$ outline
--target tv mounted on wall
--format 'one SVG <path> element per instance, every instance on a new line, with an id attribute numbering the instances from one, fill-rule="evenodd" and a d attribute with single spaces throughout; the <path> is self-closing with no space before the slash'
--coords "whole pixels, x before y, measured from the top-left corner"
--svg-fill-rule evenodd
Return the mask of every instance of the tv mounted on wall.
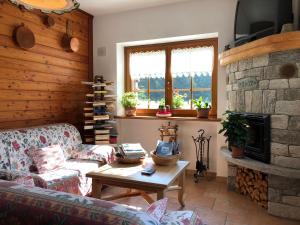
<path id="1" fill-rule="evenodd" d="M 236 10 L 235 20 L 234 37 L 234 42 L 229 46 L 231 47 L 238 46 L 263 37 L 281 32 L 282 26 L 287 23 L 293 23 L 294 20 L 293 15 L 293 0 L 238 0 Z"/>

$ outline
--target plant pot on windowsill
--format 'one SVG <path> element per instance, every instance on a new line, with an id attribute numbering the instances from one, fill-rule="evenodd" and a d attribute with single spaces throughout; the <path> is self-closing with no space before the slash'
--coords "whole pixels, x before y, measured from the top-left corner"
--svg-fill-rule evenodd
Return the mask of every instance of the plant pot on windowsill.
<path id="1" fill-rule="evenodd" d="M 134 107 L 126 107 L 125 110 L 125 115 L 129 117 L 136 116 L 136 108 Z"/>
<path id="2" fill-rule="evenodd" d="M 243 148 L 232 145 L 230 147 L 232 151 L 232 158 L 244 158 L 244 150 Z"/>
<path id="3" fill-rule="evenodd" d="M 208 118 L 210 110 L 210 108 L 201 108 L 197 109 L 197 118 Z"/>

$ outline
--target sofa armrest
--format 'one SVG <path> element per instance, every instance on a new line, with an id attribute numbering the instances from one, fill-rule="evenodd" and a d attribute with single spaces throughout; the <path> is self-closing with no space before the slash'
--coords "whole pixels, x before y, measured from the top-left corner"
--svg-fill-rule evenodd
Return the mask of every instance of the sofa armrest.
<path id="1" fill-rule="evenodd" d="M 25 177 L 30 176 L 30 173 L 22 171 L 11 170 L 1 169 L 0 170 L 0 179 L 10 181 L 12 181 L 20 177 Z"/>
<path id="2" fill-rule="evenodd" d="M 35 186 L 43 188 L 47 188 L 47 183 L 41 178 L 36 174 L 28 172 L 22 171 L 12 170 L 0 169 L 0 179 L 10 181 L 15 181 L 18 183 L 25 184 L 29 184 L 31 183 L 30 179 L 33 180 L 34 187 Z"/>
<path id="3" fill-rule="evenodd" d="M 76 150 L 72 152 L 72 158 L 77 159 L 89 160 L 93 160 L 98 161 L 102 163 L 111 163 L 114 161 L 115 157 L 115 148 L 109 145 L 95 145 L 81 144 L 79 149 Z"/>

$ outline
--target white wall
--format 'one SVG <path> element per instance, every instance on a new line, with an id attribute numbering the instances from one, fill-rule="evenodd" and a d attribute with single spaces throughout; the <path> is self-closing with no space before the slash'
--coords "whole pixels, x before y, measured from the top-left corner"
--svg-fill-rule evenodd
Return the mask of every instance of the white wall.
<path id="1" fill-rule="evenodd" d="M 173 37 L 217 32 L 219 36 L 219 52 L 223 51 L 225 45 L 229 43 L 233 37 L 233 30 L 236 0 L 195 0 L 193 1 L 152 8 L 96 17 L 94 21 L 94 68 L 95 74 L 101 74 L 108 80 L 117 81 L 117 56 L 116 43 Z M 197 130 L 201 128 L 205 129 L 209 134 L 213 136 L 211 146 L 212 155 L 211 160 L 211 171 L 217 172 L 217 176 L 227 176 L 226 164 L 219 152 L 220 147 L 225 144 L 223 138 L 216 133 L 220 127 L 219 123 L 213 122 L 207 122 L 195 121 L 193 122 L 177 122 L 180 131 L 179 138 L 186 159 L 190 160 L 194 163 L 195 159 L 195 153 L 191 135 L 195 135 Z M 119 120 L 120 134 L 121 132 L 120 140 L 128 142 L 141 142 L 147 149 L 154 149 L 159 134 L 157 130 L 163 121 L 144 120 Z M 225 68 L 219 67 L 218 82 L 218 115 L 220 118 L 226 107 L 226 99 Z M 106 56 L 97 56 L 97 49 L 100 47 L 106 47 Z M 124 85 L 122 82 L 117 85 Z M 190 168 L 194 168 L 193 163 Z"/>

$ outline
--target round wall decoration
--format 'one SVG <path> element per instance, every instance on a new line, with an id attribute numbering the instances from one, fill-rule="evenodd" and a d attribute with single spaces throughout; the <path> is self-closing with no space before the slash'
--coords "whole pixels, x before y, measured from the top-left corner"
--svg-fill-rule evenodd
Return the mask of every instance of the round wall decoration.
<path id="1" fill-rule="evenodd" d="M 75 0 L 54 0 L 56 1 L 50 0 L 10 0 L 12 3 L 25 8 L 28 10 L 32 10 L 37 9 L 45 13 L 52 13 L 61 14 L 72 11 L 73 10 L 78 8 L 79 7 L 79 3 Z"/>
<path id="2" fill-rule="evenodd" d="M 15 28 L 14 33 L 13 31 L 13 36 L 14 40 L 19 47 L 25 49 L 29 49 L 33 47 L 34 47 L 35 43 L 35 37 L 33 33 L 30 29 L 26 27 L 23 24 Z"/>

